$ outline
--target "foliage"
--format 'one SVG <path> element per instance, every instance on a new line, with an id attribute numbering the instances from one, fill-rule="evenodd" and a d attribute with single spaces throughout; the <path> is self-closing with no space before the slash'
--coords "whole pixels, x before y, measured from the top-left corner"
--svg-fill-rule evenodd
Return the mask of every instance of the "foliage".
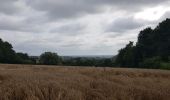
<path id="1" fill-rule="evenodd" d="M 40 63 L 40 64 L 51 65 L 58 65 L 62 63 L 63 63 L 63 65 L 86 66 L 100 66 L 104 67 L 107 66 L 111 67 L 117 65 L 117 66 L 126 67 L 150 68 L 152 68 L 170 69 L 170 23 L 170 19 L 166 19 L 166 20 L 160 23 L 159 24 L 155 29 L 153 29 L 149 27 L 139 32 L 138 39 L 135 45 L 131 41 L 127 44 L 125 48 L 120 49 L 118 55 L 112 59 L 106 58 L 99 59 L 82 57 L 73 58 L 65 60 L 61 61 L 63 60 L 56 54 L 58 53 L 46 52 L 42 54 L 41 53 L 40 60 L 38 56 L 38 59 Z M 0 63 L 29 64 L 37 64 L 37 59 L 33 59 L 28 56 L 28 54 L 24 53 L 16 53 L 13 49 L 12 45 L 11 44 L 0 39 Z"/>
<path id="2" fill-rule="evenodd" d="M 119 56 L 117 56 L 116 62 L 119 66 L 123 66 L 128 67 L 133 66 L 134 58 L 134 51 L 133 42 L 128 42 L 130 43 L 126 45 L 126 47 L 120 50 L 119 51 Z"/>
<path id="3" fill-rule="evenodd" d="M 40 59 L 40 64 L 51 65 L 57 65 L 61 63 L 61 60 L 57 53 L 48 52 L 44 52 L 46 53 L 41 54 Z"/>
<path id="4" fill-rule="evenodd" d="M 4 42 L 4 41 L 0 39 L 0 63 L 17 63 L 18 62 L 16 53 L 15 52 L 13 49 L 12 45 L 10 43 L 6 42 Z"/>
<path id="5" fill-rule="evenodd" d="M 155 69 L 160 68 L 162 62 L 160 57 L 152 57 L 154 58 L 149 58 L 144 60 L 144 61 L 140 63 L 140 66 L 146 68 L 154 68 Z"/>
<path id="6" fill-rule="evenodd" d="M 117 56 L 116 63 L 121 66 L 126 67 L 126 66 L 131 67 L 137 67 L 154 68 L 162 68 L 161 65 L 166 65 L 165 63 L 169 62 L 170 61 L 169 56 L 170 58 L 170 19 L 166 19 L 166 20 L 159 24 L 155 29 L 151 29 L 150 27 L 143 30 L 139 33 L 138 40 L 136 44 L 136 45 L 133 46 L 131 41 L 125 48 L 124 48 L 120 50 L 118 55 Z M 144 66 L 141 66 L 142 65 Z"/>
<path id="7" fill-rule="evenodd" d="M 1 38 L 0 40 L 0 63 L 6 63 L 17 64 L 21 63 L 19 64 L 31 64 L 32 62 L 29 58 L 28 54 L 20 53 L 16 53 L 13 49 L 12 45 L 10 43 L 6 42 L 4 42 Z"/>
<path id="8" fill-rule="evenodd" d="M 33 62 L 30 58 L 27 53 L 17 53 L 17 58 L 19 62 L 19 63 L 24 64 L 33 64 Z"/>
<path id="9" fill-rule="evenodd" d="M 170 70 L 170 62 L 162 62 L 160 68 L 161 69 L 163 69 Z"/>
<path id="10" fill-rule="evenodd" d="M 112 59 L 110 58 L 100 58 L 86 57 L 74 57 L 76 58 L 71 58 L 66 60 L 64 59 L 62 64 L 64 65 L 68 65 L 71 66 L 69 65 L 74 66 L 90 66 L 103 67 L 107 67 L 105 66 L 110 67 L 114 65 Z"/>

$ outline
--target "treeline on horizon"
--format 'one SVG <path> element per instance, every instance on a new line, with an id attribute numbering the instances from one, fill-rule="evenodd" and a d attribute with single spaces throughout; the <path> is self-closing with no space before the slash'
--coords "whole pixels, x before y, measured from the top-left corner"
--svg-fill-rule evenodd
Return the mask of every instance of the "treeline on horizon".
<path id="1" fill-rule="evenodd" d="M 170 69 L 170 19 L 167 19 L 162 22 L 154 29 L 150 27 L 147 28 L 139 32 L 137 43 L 134 46 L 134 43 L 130 41 L 129 44 L 127 44 L 125 48 L 120 49 L 118 54 L 112 58 L 101 58 L 79 57 L 64 59 L 57 54 L 58 53 L 46 52 L 42 53 L 38 58 L 31 57 L 26 53 L 18 53 L 14 51 L 12 45 L 9 43 L 0 39 L 0 63 L 17 64 L 33 64 L 54 65 L 58 65 L 79 66 L 87 66 L 106 67 L 104 66 L 111 67 L 115 67 L 113 66 L 121 67 L 142 68 L 166 69 Z"/>
<path id="2" fill-rule="evenodd" d="M 117 66 L 130 67 L 145 68 L 164 69 L 170 69 L 170 19 L 167 19 L 162 22 L 154 29 L 153 29 L 150 27 L 147 28 L 141 31 L 140 31 L 136 45 L 132 44 L 134 43 L 130 41 L 129 44 L 126 45 L 126 47 L 121 49 L 118 54 L 115 62 Z"/>
<path id="3" fill-rule="evenodd" d="M 39 57 L 37 56 L 30 56 L 26 53 L 21 53 L 23 52 L 16 53 L 18 52 L 14 51 L 12 45 L 9 43 L 0 39 L 0 63 L 13 64 L 31 64 L 48 65 L 57 65 L 74 66 L 92 66 L 101 67 L 99 66 L 106 67 L 104 66 L 112 67 L 114 65 L 113 60 L 115 58 L 109 58 L 87 57 L 62 57 L 60 56 L 56 53 L 50 52 L 46 52 L 42 53 Z"/>

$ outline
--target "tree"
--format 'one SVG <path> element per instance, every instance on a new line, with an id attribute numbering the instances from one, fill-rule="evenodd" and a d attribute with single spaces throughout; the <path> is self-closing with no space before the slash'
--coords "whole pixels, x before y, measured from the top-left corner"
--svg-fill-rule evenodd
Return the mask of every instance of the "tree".
<path id="1" fill-rule="evenodd" d="M 0 63 L 17 63 L 18 62 L 17 59 L 18 61 L 15 51 L 13 49 L 12 45 L 10 43 L 6 42 L 4 42 L 1 38 L 0 41 Z"/>
<path id="2" fill-rule="evenodd" d="M 148 28 L 147 28 L 140 32 L 138 38 L 137 45 L 136 45 L 139 51 L 138 53 L 143 54 L 141 55 L 142 59 L 146 58 L 151 57 L 153 56 L 155 52 L 153 52 L 154 50 L 153 51 L 154 47 L 153 46 L 155 41 L 154 40 L 153 35 L 154 35 L 153 31 L 150 27 Z"/>
<path id="3" fill-rule="evenodd" d="M 61 63 L 61 60 L 57 53 L 48 52 L 44 52 L 46 53 L 41 54 L 40 59 L 40 64 L 51 65 L 57 65 Z"/>
<path id="4" fill-rule="evenodd" d="M 166 20 L 160 23 L 159 24 L 155 29 L 151 29 L 150 27 L 143 30 L 139 33 L 138 39 L 136 45 L 134 46 L 130 43 L 124 48 L 120 50 L 119 51 L 119 52 L 116 59 L 116 63 L 121 66 L 142 67 L 149 67 L 149 66 L 150 65 L 154 65 L 150 67 L 153 68 L 158 68 L 159 65 L 161 69 L 161 65 L 169 65 L 170 59 L 169 60 L 170 54 L 170 19 L 166 19 Z"/>
<path id="5" fill-rule="evenodd" d="M 156 41 L 154 46 L 156 46 L 154 47 L 158 49 L 154 50 L 157 52 L 157 56 L 159 56 L 163 59 L 162 60 L 167 62 L 168 60 L 168 56 L 170 56 L 170 19 L 166 19 L 166 20 L 160 23 L 159 24 L 155 29 L 154 31 L 155 35 L 154 36 L 154 40 Z"/>
<path id="6" fill-rule="evenodd" d="M 126 47 L 120 50 L 119 49 L 119 54 L 118 54 L 116 59 L 116 63 L 120 66 L 130 67 L 131 65 L 131 67 L 134 66 L 134 49 L 133 42 L 130 41 L 129 44 L 126 45 Z"/>
<path id="7" fill-rule="evenodd" d="M 140 63 L 140 67 L 141 66 L 144 68 L 152 68 L 156 69 L 161 67 L 161 58 L 159 57 L 152 57 L 154 58 L 150 58 L 144 59 L 144 61 Z"/>
<path id="8" fill-rule="evenodd" d="M 17 58 L 19 62 L 19 63 L 24 64 L 33 64 L 33 62 L 30 58 L 27 53 L 23 53 L 19 52 L 21 53 L 17 53 Z"/>

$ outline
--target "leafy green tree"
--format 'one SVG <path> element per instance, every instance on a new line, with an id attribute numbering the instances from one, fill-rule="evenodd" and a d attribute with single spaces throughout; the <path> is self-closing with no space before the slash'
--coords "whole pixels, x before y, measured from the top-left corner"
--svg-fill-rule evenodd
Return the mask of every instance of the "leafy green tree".
<path id="1" fill-rule="evenodd" d="M 6 42 L 4 42 L 1 38 L 0 41 L 0 63 L 17 63 L 18 61 L 17 62 L 17 57 L 15 51 L 13 49 L 12 45 L 10 43 Z"/>
<path id="2" fill-rule="evenodd" d="M 120 50 L 119 49 L 119 54 L 118 54 L 116 59 L 116 63 L 120 66 L 130 67 L 131 65 L 131 67 L 134 66 L 134 49 L 133 42 L 130 41 L 129 44 L 126 45 L 126 47 Z"/>
<path id="3" fill-rule="evenodd" d="M 157 54 L 157 56 L 159 56 L 163 59 L 161 60 L 168 61 L 168 56 L 170 56 L 170 19 L 166 19 L 166 20 L 160 23 L 159 24 L 155 29 L 154 32 L 154 40 L 155 42 L 154 47 L 156 48 L 155 50 Z"/>
<path id="4" fill-rule="evenodd" d="M 150 58 L 144 59 L 144 61 L 140 63 L 140 66 L 144 68 L 152 68 L 156 69 L 160 68 L 161 64 L 161 62 L 162 62 L 160 57 L 154 57 Z"/>
<path id="5" fill-rule="evenodd" d="M 57 53 L 48 52 L 44 52 L 46 53 L 41 54 L 40 59 L 40 64 L 51 65 L 57 65 L 61 63 L 61 59 L 58 55 Z"/>
<path id="6" fill-rule="evenodd" d="M 136 45 L 139 51 L 138 53 L 140 53 L 142 58 L 142 59 L 150 57 L 152 57 L 154 54 L 153 50 L 154 51 L 153 43 L 154 44 L 153 34 L 153 30 L 149 27 L 150 28 L 147 28 L 140 32 L 139 37 L 138 35 L 138 40 L 137 45 Z"/>
<path id="7" fill-rule="evenodd" d="M 118 65 L 126 67 L 126 66 L 135 67 L 142 67 L 141 64 L 145 67 L 147 66 L 147 68 L 158 68 L 158 66 L 164 65 L 168 65 L 170 61 L 169 56 L 170 58 L 170 19 L 166 19 L 166 20 L 160 23 L 159 24 L 155 29 L 151 29 L 150 27 L 143 30 L 139 33 L 138 40 L 135 46 L 132 46 L 132 43 L 130 43 L 124 48 L 120 50 L 119 51 L 118 56 L 117 54 L 116 62 Z M 159 60 L 158 58 L 159 56 Z M 159 61 L 159 65 L 158 63 Z M 150 66 L 151 65 L 153 66 Z"/>
<path id="8" fill-rule="evenodd" d="M 27 53 L 23 53 L 19 52 L 21 53 L 17 53 L 17 61 L 18 59 L 19 63 L 24 64 L 33 64 L 33 62 L 30 58 Z"/>

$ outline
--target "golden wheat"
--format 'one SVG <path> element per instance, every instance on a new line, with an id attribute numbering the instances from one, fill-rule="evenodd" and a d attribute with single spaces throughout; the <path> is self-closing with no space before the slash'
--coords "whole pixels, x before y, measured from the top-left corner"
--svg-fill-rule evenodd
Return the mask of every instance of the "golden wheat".
<path id="1" fill-rule="evenodd" d="M 70 67 L 56 66 L 49 66 L 27 65 L 0 65 L 0 100 L 170 100 L 170 71 L 157 70 L 135 69 L 108 68 L 105 69 L 101 68 Z"/>

